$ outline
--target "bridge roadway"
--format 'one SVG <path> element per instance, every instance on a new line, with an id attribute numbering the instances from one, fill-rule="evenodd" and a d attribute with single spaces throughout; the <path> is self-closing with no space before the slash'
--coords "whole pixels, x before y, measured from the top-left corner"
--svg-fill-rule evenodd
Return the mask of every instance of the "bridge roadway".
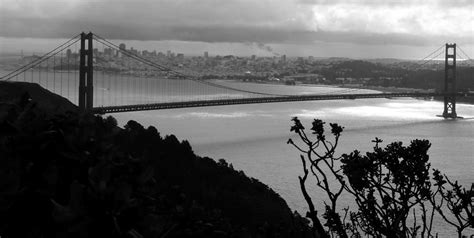
<path id="1" fill-rule="evenodd" d="M 459 97 L 474 96 L 474 92 L 449 94 L 447 93 L 431 93 L 409 92 L 403 93 L 384 93 L 362 94 L 345 94 L 323 95 L 306 95 L 284 96 L 267 97 L 253 98 L 233 99 L 205 100 L 180 102 L 173 102 L 146 104 L 134 105 L 113 106 L 99 107 L 94 107 L 92 111 L 97 114 L 103 114 L 125 112 L 151 110 L 175 109 L 180 108 L 201 107 L 226 105 L 247 104 L 272 103 L 283 102 L 306 101 L 329 100 L 361 99 L 374 98 L 385 98 L 408 97 L 417 97 L 421 98 L 428 97 L 433 97 L 454 96 Z"/>

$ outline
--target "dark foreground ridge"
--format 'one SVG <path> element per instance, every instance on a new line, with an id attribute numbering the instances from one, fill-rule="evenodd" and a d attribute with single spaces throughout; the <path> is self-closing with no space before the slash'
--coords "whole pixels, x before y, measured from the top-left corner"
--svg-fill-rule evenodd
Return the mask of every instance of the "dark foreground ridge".
<path id="1" fill-rule="evenodd" d="M 154 127 L 145 128 L 135 121 L 129 121 L 123 129 L 118 127 L 114 118 L 78 114 L 75 106 L 65 99 L 51 93 L 34 84 L 1 82 L 0 90 L 0 237 L 7 237 L 207 237 L 308 237 L 308 227 L 305 219 L 291 212 L 284 200 L 266 185 L 235 170 L 223 160 L 215 161 L 209 158 L 196 156 L 187 140 L 181 142 L 173 135 L 162 137 Z"/>

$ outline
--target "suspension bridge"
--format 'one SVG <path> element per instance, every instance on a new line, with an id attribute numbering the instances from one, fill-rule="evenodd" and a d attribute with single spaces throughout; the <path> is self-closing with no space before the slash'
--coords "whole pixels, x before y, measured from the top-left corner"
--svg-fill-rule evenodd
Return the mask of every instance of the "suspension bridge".
<path id="1" fill-rule="evenodd" d="M 226 105 L 325 100 L 336 100 L 374 98 L 418 97 L 444 97 L 444 106 L 442 117 L 451 119 L 457 118 L 456 105 L 456 97 L 474 96 L 473 92 L 460 92 L 456 86 L 456 61 L 458 48 L 465 57 L 469 59 L 466 53 L 455 44 L 445 44 L 418 62 L 420 67 L 444 54 L 444 90 L 436 92 L 409 92 L 387 93 L 369 91 L 358 88 L 345 88 L 322 93 L 302 94 L 296 92 L 290 93 L 286 90 L 266 90 L 267 87 L 256 88 L 254 84 L 231 81 L 208 79 L 204 79 L 192 71 L 182 67 L 178 70 L 153 57 L 139 54 L 98 35 L 91 33 L 80 33 L 42 56 L 23 57 L 21 66 L 10 70 L 4 75 L 0 79 L 6 81 L 22 81 L 36 83 L 43 87 L 72 101 L 77 103 L 81 111 L 85 111 L 100 114 L 135 111 Z"/>

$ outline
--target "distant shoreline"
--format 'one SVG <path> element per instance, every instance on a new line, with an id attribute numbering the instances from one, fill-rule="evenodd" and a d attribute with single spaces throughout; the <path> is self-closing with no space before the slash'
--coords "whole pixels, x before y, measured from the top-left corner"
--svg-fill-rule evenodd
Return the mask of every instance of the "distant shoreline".
<path id="1" fill-rule="evenodd" d="M 408 92 L 428 92 L 429 90 L 410 88 L 389 87 L 373 86 L 363 86 L 365 87 L 361 87 L 361 89 L 365 89 L 374 90 L 380 91 L 386 93 Z M 472 97 L 458 97 L 457 99 L 457 103 L 461 103 L 474 105 L 474 98 Z M 443 102 L 444 100 L 443 98 L 439 97 L 432 97 L 434 101 L 439 101 Z M 418 98 L 416 99 L 426 100 L 426 98 Z M 350 88 L 355 88 L 353 87 L 347 87 Z"/>
<path id="2" fill-rule="evenodd" d="M 318 87 L 335 87 L 353 89 L 359 89 L 372 90 L 387 93 L 414 92 L 430 92 L 430 90 L 413 88 L 392 87 L 374 86 L 362 86 L 358 84 L 333 84 L 335 85 L 329 84 L 298 84 L 294 85 L 287 85 L 290 86 L 295 86 Z M 474 105 L 474 97 L 460 97 L 456 99 L 458 103 L 461 103 Z M 271 84 L 280 85 L 285 85 L 284 83 L 266 82 L 256 81 L 251 83 Z M 438 97 L 433 97 L 433 100 L 438 101 L 443 101 L 443 99 Z M 416 98 L 422 100 L 427 100 L 427 98 Z M 234 81 L 238 81 L 240 80 L 232 80 Z"/>

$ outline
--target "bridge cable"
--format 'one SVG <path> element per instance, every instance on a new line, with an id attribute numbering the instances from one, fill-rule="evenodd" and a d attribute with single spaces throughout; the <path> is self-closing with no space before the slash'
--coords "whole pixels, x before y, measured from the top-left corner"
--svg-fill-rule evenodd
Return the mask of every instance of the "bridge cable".
<path id="1" fill-rule="evenodd" d="M 40 58 L 40 60 L 35 60 L 34 63 L 30 63 L 27 65 L 23 66 L 16 70 L 9 73 L 8 74 L 1 77 L 0 80 L 7 81 L 8 81 L 14 77 L 31 69 L 49 59 L 54 56 L 55 56 L 63 50 L 69 47 L 81 39 L 77 39 L 77 40 L 73 42 L 61 49 L 62 50 L 54 53 L 54 54 L 47 56 L 45 55 Z M 38 69 L 41 70 L 41 69 L 42 68 Z"/>
<path id="2" fill-rule="evenodd" d="M 442 52 L 444 51 L 439 52 L 444 46 L 443 44 L 442 46 L 438 48 L 422 59 L 415 62 L 415 64 L 418 64 L 424 61 L 425 62 L 420 65 L 411 70 L 416 70 L 422 67 L 428 63 L 432 61 L 445 52 Z M 357 87 L 359 88 L 349 88 L 335 91 L 326 93 L 325 95 L 338 93 L 339 94 L 348 94 L 348 93 L 360 91 L 364 90 L 366 89 L 362 86 Z M 429 59 L 428 58 L 433 55 L 434 55 L 434 56 Z M 433 54 L 437 53 L 439 54 L 435 55 Z"/>
<path id="3" fill-rule="evenodd" d="M 416 70 L 422 67 L 428 63 L 432 61 L 445 52 L 442 51 L 442 48 L 445 46 L 443 45 L 441 46 L 432 52 L 422 59 L 415 62 L 415 64 L 418 64 L 424 61 L 425 62 L 420 65 L 411 70 Z M 367 89 L 362 86 L 360 86 L 356 88 L 348 88 L 331 92 L 326 93 L 325 95 L 338 93 L 339 94 L 348 94 L 354 92 L 365 90 Z M 428 57 L 432 56 L 433 54 L 434 56 L 430 58 Z M 439 53 L 435 55 L 434 54 L 436 53 Z"/>
<path id="4" fill-rule="evenodd" d="M 425 57 L 420 60 L 416 61 L 415 64 L 419 64 L 421 62 L 425 60 L 439 51 L 439 50 L 444 49 L 442 48 L 446 46 L 445 45 L 441 45 L 440 47 L 429 54 Z"/>
<path id="5" fill-rule="evenodd" d="M 442 51 L 437 55 L 435 56 L 428 60 L 427 60 L 422 64 L 415 68 L 413 69 L 418 69 L 430 62 L 437 58 L 439 56 L 443 54 L 444 53 L 446 53 Z"/>
<path id="6" fill-rule="evenodd" d="M 229 90 L 236 91 L 253 94 L 269 96 L 293 96 L 289 95 L 275 94 L 258 92 L 248 90 L 238 89 L 222 85 L 204 81 L 185 74 L 164 66 L 156 63 L 152 61 L 141 57 L 135 54 L 128 51 L 122 49 L 113 43 L 109 41 L 104 38 L 94 34 L 96 36 L 96 40 L 101 43 L 113 48 L 117 49 L 126 55 L 134 59 L 153 67 L 157 68 L 162 71 L 168 72 L 173 74 L 176 76 L 191 80 L 198 83 Z"/>
<path id="7" fill-rule="evenodd" d="M 470 56 L 466 54 L 464 50 L 461 50 L 463 49 L 459 46 L 457 46 L 457 47 L 464 56 L 467 57 L 468 60 L 473 60 L 469 57 Z"/>
<path id="8" fill-rule="evenodd" d="M 70 46 L 80 40 L 78 37 L 81 34 L 78 34 L 59 46 L 48 52 L 42 56 L 35 60 L 11 72 L 1 77 L 0 80 L 4 80 L 7 81 L 16 76 L 30 69 L 54 56 L 66 48 Z M 68 45 L 67 44 L 72 41 L 74 41 L 72 40 L 77 39 L 72 43 Z M 61 50 L 53 54 L 53 52 L 54 52 L 58 50 L 59 48 Z M 66 47 L 62 47 L 66 45 L 67 45 Z M 51 54 L 53 55 L 48 55 Z"/>
<path id="9" fill-rule="evenodd" d="M 111 42 L 112 46 L 106 43 L 105 43 L 98 39 L 96 39 L 97 41 L 101 43 L 117 49 L 126 55 L 134 59 L 151 66 L 159 69 L 159 70 L 168 72 L 173 74 L 182 78 L 191 80 L 201 84 L 204 84 L 215 87 L 225 89 L 247 93 L 263 95 L 270 96 L 289 96 L 291 95 L 286 95 L 274 94 L 257 92 L 246 90 L 238 89 L 226 86 L 213 83 L 200 80 L 196 79 L 192 77 L 171 69 L 155 63 L 155 62 L 140 57 L 135 54 L 129 52 L 125 50 L 119 48 Z"/>

